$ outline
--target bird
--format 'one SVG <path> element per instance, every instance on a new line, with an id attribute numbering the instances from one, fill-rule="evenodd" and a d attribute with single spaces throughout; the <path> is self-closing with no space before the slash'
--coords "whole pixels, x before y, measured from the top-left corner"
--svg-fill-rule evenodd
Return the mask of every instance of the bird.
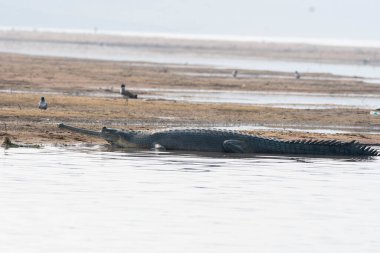
<path id="1" fill-rule="evenodd" d="M 301 78 L 301 74 L 297 71 L 296 70 L 294 74 L 296 79 L 300 79 Z"/>
<path id="2" fill-rule="evenodd" d="M 48 107 L 48 103 L 46 101 L 44 97 L 41 97 L 39 104 L 39 107 L 38 108 L 42 110 L 46 110 Z"/>
<path id="3" fill-rule="evenodd" d="M 137 94 L 133 94 L 127 90 L 125 88 L 125 84 L 121 84 L 120 90 L 120 94 L 126 98 L 137 98 Z"/>
<path id="4" fill-rule="evenodd" d="M 126 84 L 122 84 L 121 83 L 120 94 L 124 96 L 126 94 L 125 85 Z"/>
<path id="5" fill-rule="evenodd" d="M 239 71 L 235 70 L 232 72 L 232 75 L 235 79 L 237 76 L 238 72 Z"/>

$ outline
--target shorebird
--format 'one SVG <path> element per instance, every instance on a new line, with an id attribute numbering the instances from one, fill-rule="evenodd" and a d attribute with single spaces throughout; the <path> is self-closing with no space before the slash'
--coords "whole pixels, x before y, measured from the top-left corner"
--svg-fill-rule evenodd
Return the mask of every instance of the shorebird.
<path id="1" fill-rule="evenodd" d="M 125 84 L 121 84 L 120 93 L 121 95 L 125 96 L 126 92 L 125 88 Z"/>
<path id="2" fill-rule="evenodd" d="M 235 70 L 232 72 L 232 75 L 235 79 L 237 76 L 238 72 L 239 71 Z"/>
<path id="3" fill-rule="evenodd" d="M 122 95 L 126 98 L 137 98 L 137 95 L 135 94 L 133 94 L 127 90 L 126 91 L 125 84 L 121 84 L 120 93 Z"/>
<path id="4" fill-rule="evenodd" d="M 44 110 L 46 110 L 48 108 L 48 104 L 45 99 L 44 97 L 41 97 L 39 104 L 39 107 L 37 108 Z"/>
<path id="5" fill-rule="evenodd" d="M 294 74 L 296 79 L 300 79 L 301 78 L 301 74 L 297 71 L 296 70 Z"/>

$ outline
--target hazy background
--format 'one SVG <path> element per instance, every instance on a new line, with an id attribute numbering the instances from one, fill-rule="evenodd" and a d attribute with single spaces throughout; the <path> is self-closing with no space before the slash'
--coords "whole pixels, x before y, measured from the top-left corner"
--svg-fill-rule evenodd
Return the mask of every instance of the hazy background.
<path id="1" fill-rule="evenodd" d="M 246 0 L 181 0 L 140 0 L 136 1 L 126 0 L 110 0 L 106 1 L 94 0 L 52 0 L 16 0 L 8 1 L 0 0 L 0 26 L 11 27 L 55 28 L 74 29 L 86 29 L 102 31 L 114 31 L 169 33 L 213 35 L 233 35 L 298 38 L 336 39 L 355 40 L 380 40 L 380 33 L 378 28 L 380 23 L 380 1 L 376 0 L 285 0 L 281 1 L 275 0 L 258 1 Z"/>

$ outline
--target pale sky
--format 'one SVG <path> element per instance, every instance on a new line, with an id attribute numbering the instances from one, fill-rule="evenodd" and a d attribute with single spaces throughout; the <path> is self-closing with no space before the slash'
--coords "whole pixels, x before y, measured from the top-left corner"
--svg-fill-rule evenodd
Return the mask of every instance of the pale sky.
<path id="1" fill-rule="evenodd" d="M 0 0 L 0 26 L 13 27 L 55 28 L 76 29 L 92 29 L 96 27 L 100 30 L 135 32 L 152 32 L 211 35 L 240 35 L 274 37 L 289 37 L 335 39 L 374 40 L 380 40 L 380 17 L 378 13 L 380 9 L 380 0 L 267 0 L 263 1 L 255 0 L 153 0 L 110 0 L 106 1 L 90 0 Z"/>

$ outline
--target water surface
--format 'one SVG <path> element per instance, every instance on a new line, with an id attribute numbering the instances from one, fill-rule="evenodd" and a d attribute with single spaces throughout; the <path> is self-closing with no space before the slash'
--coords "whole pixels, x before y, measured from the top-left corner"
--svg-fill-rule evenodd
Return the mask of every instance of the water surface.
<path id="1" fill-rule="evenodd" d="M 271 107 L 286 108 L 311 109 L 320 109 L 343 108 L 347 107 L 352 108 L 356 108 L 371 109 L 378 108 L 379 104 L 379 96 L 363 95 L 342 95 L 320 94 L 273 92 L 232 91 L 194 90 L 188 90 L 162 89 L 157 91 L 151 90 L 154 94 L 145 94 L 140 96 L 140 98 L 157 99 L 202 103 L 228 103 L 239 104 L 262 105 Z"/>
<path id="2" fill-rule="evenodd" d="M 40 149 L 0 149 L 0 252 L 206 252 L 378 252 L 380 245 L 380 170 L 380 159 L 368 159 L 267 156 L 240 156 L 187 153 L 168 153 L 145 151 L 118 151 L 110 152 L 100 147 L 47 147 Z"/>
<path id="3" fill-rule="evenodd" d="M 290 61 L 271 59 L 266 59 L 250 57 L 239 57 L 228 55 L 214 55 L 194 53 L 187 51 L 178 51 L 174 46 L 170 52 L 162 52 L 153 47 L 142 47 L 130 45 L 116 45 L 100 43 L 97 44 L 91 43 L 59 41 L 39 41 L 41 42 L 12 39 L 13 40 L 0 40 L 0 52 L 48 56 L 70 57 L 74 58 L 121 61 L 129 61 L 152 62 L 166 64 L 187 64 L 211 67 L 247 69 L 276 71 L 293 72 L 296 70 L 302 73 L 328 73 L 352 77 L 363 77 L 365 81 L 375 79 L 376 84 L 380 78 L 380 66 L 347 64 L 331 64 L 320 62 L 314 62 Z"/>
<path id="4" fill-rule="evenodd" d="M 324 109 L 347 108 L 376 109 L 379 107 L 379 101 L 380 97 L 375 95 L 363 95 L 357 94 L 337 95 L 316 93 L 278 92 L 265 92 L 226 90 L 205 90 L 183 89 L 167 89 L 145 88 L 132 88 L 131 90 L 137 93 L 140 99 L 155 100 L 166 100 L 197 103 L 224 103 L 248 105 L 255 105 L 271 107 L 284 108 L 311 109 Z M 21 94 L 43 94 L 47 95 L 54 94 L 61 94 L 77 96 L 105 97 L 116 98 L 121 98 L 120 94 L 114 90 L 106 91 L 74 91 L 70 92 L 48 91 L 36 91 L 8 89 L 0 89 L 0 93 Z"/>

